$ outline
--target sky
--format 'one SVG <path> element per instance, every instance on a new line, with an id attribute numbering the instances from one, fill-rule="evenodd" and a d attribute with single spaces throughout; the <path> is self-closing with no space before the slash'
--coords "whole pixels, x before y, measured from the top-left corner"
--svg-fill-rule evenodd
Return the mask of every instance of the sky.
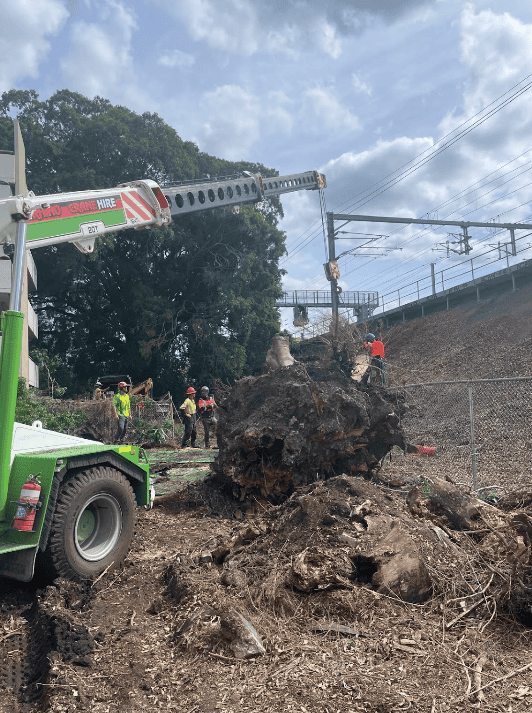
<path id="1" fill-rule="evenodd" d="M 326 175 L 325 211 L 364 215 L 532 223 L 532 3 L 521 0 L 335 0 L 174 0 L 170 4 L 161 0 L 0 0 L 0 90 L 35 88 L 42 100 L 64 87 L 92 98 L 97 95 L 138 112 L 156 112 L 186 140 L 195 141 L 201 150 L 226 159 L 258 162 L 286 174 L 317 169 Z M 438 290 L 532 256 L 532 238 L 524 229 L 517 232 L 518 257 L 507 257 L 508 233 L 484 228 L 470 228 L 472 253 L 459 255 L 455 228 L 428 228 L 365 222 L 337 223 L 336 255 L 347 252 L 339 261 L 341 289 L 380 292 L 380 310 L 429 294 L 433 262 Z M 283 197 L 285 217 L 280 226 L 287 233 L 287 253 L 281 261 L 285 290 L 329 290 L 323 267 L 327 254 L 319 192 L 304 191 Z M 291 326 L 291 310 L 283 310 L 284 325 Z"/>

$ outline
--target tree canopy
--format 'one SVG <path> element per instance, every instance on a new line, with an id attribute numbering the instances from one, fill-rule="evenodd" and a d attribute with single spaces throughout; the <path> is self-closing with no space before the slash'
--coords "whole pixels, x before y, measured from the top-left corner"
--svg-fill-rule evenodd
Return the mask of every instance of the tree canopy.
<path id="1" fill-rule="evenodd" d="M 283 210 L 276 198 L 258 206 L 242 206 L 238 215 L 222 207 L 182 217 L 166 228 L 143 231 L 128 230 L 98 240 L 93 255 L 82 255 L 70 244 L 33 250 L 38 272 L 38 292 L 30 297 L 39 318 L 39 343 L 51 354 L 61 356 L 63 367 L 57 371 L 57 381 L 68 386 L 70 395 L 87 390 L 98 376 L 107 373 L 129 373 L 135 382 L 152 377 L 158 394 L 170 390 L 178 400 L 185 385 L 211 384 L 218 378 L 226 383 L 261 370 L 271 337 L 279 330 L 279 316 L 274 304 L 281 291 L 278 261 L 285 250 L 283 233 L 276 227 Z M 277 171 L 249 162 L 232 163 L 201 152 L 195 144 L 184 140 L 156 114 L 138 114 L 98 97 L 92 100 L 64 89 L 43 102 L 32 90 L 4 92 L 0 101 L 0 147 L 12 148 L 12 116 L 19 117 L 26 147 L 28 188 L 39 194 L 110 187 L 129 180 L 151 178 L 160 183 L 229 174 L 246 170 L 274 176 Z"/>

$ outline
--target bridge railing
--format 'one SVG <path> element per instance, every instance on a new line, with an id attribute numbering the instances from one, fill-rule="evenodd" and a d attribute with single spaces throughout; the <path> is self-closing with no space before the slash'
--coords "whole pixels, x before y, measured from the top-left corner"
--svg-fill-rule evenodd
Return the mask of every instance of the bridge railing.
<path id="1" fill-rule="evenodd" d="M 311 307 L 331 307 L 331 294 L 329 290 L 318 291 L 316 290 L 297 290 L 283 292 L 282 297 L 275 302 L 276 307 L 291 307 L 299 305 Z M 374 292 L 347 291 L 339 294 L 339 302 L 341 307 L 358 307 L 363 305 L 367 305 L 374 309 L 379 305 L 379 292 Z"/>

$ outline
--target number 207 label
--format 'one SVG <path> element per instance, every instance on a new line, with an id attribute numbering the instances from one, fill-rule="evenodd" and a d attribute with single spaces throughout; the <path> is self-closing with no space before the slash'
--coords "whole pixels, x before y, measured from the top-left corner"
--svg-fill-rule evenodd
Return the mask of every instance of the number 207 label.
<path id="1" fill-rule="evenodd" d="M 89 223 L 81 225 L 81 231 L 84 236 L 94 236 L 100 233 L 104 227 L 104 224 L 100 221 L 92 223 Z"/>

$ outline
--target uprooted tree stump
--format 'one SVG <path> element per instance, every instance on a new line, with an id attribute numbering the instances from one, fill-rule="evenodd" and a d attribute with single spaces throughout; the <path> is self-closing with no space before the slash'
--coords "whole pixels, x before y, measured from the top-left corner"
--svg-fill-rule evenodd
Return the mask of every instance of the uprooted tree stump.
<path id="1" fill-rule="evenodd" d="M 215 476 L 231 485 L 234 496 L 244 500 L 249 494 L 260 496 L 274 502 L 302 485 L 343 473 L 369 476 L 378 468 L 383 457 L 396 445 L 405 448 L 405 439 L 396 413 L 397 405 L 384 389 L 360 386 L 344 373 L 338 363 L 333 360 L 312 365 L 295 364 L 255 377 L 247 377 L 238 382 L 220 406 L 217 438 L 219 454 L 213 467 Z"/>

